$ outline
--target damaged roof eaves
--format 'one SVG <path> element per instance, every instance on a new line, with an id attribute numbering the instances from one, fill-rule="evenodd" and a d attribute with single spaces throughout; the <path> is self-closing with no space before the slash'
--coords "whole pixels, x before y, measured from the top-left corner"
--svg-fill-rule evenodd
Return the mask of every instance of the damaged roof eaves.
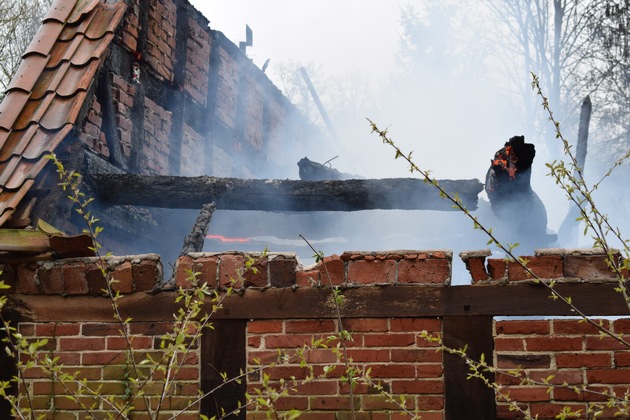
<path id="1" fill-rule="evenodd" d="M 114 36 L 114 31 L 122 19 L 126 7 L 125 3 L 106 4 L 96 0 L 56 0 L 51 7 L 35 37 L 22 57 L 22 62 L 7 90 L 6 95 L 0 106 L 0 226 L 4 225 L 33 184 L 36 177 L 46 164 L 45 155 L 53 151 L 71 130 L 85 101 L 89 87 L 94 79 L 105 53 Z"/>

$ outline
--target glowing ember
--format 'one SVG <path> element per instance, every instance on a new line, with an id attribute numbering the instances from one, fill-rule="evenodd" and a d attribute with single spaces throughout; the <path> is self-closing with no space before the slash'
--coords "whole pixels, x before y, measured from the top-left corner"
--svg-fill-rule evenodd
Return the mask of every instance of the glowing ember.
<path id="1" fill-rule="evenodd" d="M 208 239 L 212 239 L 217 240 L 221 242 L 228 243 L 246 243 L 250 241 L 250 239 L 248 238 L 233 238 L 225 237 L 221 235 L 212 235 L 208 234 L 205 238 Z"/>
<path id="2" fill-rule="evenodd" d="M 495 154 L 495 158 L 492 162 L 492 166 L 499 166 L 508 173 L 511 179 L 515 178 L 517 170 L 517 165 L 518 160 L 516 156 L 513 152 L 512 146 L 508 145 L 506 147 Z"/>

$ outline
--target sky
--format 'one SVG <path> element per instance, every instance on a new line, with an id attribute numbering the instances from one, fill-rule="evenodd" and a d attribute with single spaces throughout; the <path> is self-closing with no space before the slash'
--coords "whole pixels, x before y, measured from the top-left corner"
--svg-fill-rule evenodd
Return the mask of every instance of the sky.
<path id="1" fill-rule="evenodd" d="M 403 2 L 396 0 L 263 0 L 194 0 L 190 2 L 209 19 L 211 28 L 222 32 L 235 43 L 245 40 L 245 25 L 249 25 L 253 32 L 253 47 L 248 49 L 248 54 L 259 67 L 269 58 L 271 63 L 288 61 L 321 63 L 325 72 L 331 74 L 363 72 L 368 68 L 370 77 L 386 78 L 394 63 L 394 54 L 399 38 L 399 5 Z M 375 66 L 374 51 L 380 51 L 379 65 Z"/>

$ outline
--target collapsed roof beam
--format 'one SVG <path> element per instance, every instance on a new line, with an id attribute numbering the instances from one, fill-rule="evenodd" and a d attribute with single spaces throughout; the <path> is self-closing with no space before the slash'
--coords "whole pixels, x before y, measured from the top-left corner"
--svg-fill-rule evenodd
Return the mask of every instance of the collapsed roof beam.
<path id="1" fill-rule="evenodd" d="M 218 209 L 235 210 L 289 211 L 293 212 L 310 211 L 351 211 L 377 209 L 443 210 L 452 210 L 452 203 L 440 197 L 436 188 L 418 179 L 405 178 L 385 179 L 365 179 L 318 181 L 222 178 L 205 176 L 196 177 L 154 176 L 134 174 L 116 174 L 92 173 L 86 177 L 95 194 L 105 205 L 131 205 L 151 207 L 198 209 L 206 203 L 215 202 Z M 458 194 L 465 206 L 470 210 L 477 209 L 477 197 L 483 187 L 477 179 L 465 180 L 443 180 L 438 182 L 446 191 Z"/>

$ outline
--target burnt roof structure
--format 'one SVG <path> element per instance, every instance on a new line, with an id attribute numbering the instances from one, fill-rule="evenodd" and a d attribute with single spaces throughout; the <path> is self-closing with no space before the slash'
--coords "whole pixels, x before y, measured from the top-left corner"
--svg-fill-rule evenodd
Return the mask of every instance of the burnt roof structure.
<path id="1" fill-rule="evenodd" d="M 416 193 L 429 188 L 419 180 L 380 180 L 314 181 L 313 188 L 298 181 L 276 179 L 256 187 L 262 179 L 283 178 L 296 169 L 297 157 L 304 156 L 305 144 L 321 144 L 325 136 L 300 113 L 256 65 L 235 44 L 210 27 L 210 22 L 185 0 L 140 1 L 55 0 L 28 50 L 0 108 L 0 228 L 27 227 L 42 219 L 66 233 L 78 234 L 84 225 L 58 185 L 59 178 L 46 156 L 53 152 L 67 168 L 85 175 L 86 194 L 97 198 L 94 209 L 106 229 L 102 245 L 116 253 L 154 252 L 177 255 L 169 238 L 183 238 L 192 225 L 195 214 L 175 215 L 162 208 L 200 208 L 199 203 L 182 203 L 182 196 L 147 187 L 144 194 L 130 193 L 127 197 L 144 197 L 142 202 L 116 196 L 128 188 L 124 175 L 133 175 L 151 187 L 166 180 L 174 182 L 172 192 L 190 184 L 194 195 L 195 180 L 223 184 L 219 190 L 232 191 L 231 185 L 244 185 L 245 202 L 261 205 L 257 194 L 267 195 L 273 206 L 261 210 L 296 211 L 289 200 L 278 201 L 299 186 L 292 199 L 311 204 L 297 211 L 332 210 L 319 204 L 342 203 L 333 210 L 379 209 L 383 208 L 450 209 L 448 205 L 434 203 L 433 191 Z M 449 191 L 461 193 L 470 209 L 475 209 L 482 186 L 478 180 L 451 181 Z M 238 203 L 244 197 L 220 197 L 211 190 L 203 192 L 205 202 L 229 199 Z M 397 190 L 399 198 L 392 203 L 388 194 Z M 152 194 L 161 194 L 160 200 L 146 200 Z M 116 180 L 123 187 L 108 188 Z"/>

